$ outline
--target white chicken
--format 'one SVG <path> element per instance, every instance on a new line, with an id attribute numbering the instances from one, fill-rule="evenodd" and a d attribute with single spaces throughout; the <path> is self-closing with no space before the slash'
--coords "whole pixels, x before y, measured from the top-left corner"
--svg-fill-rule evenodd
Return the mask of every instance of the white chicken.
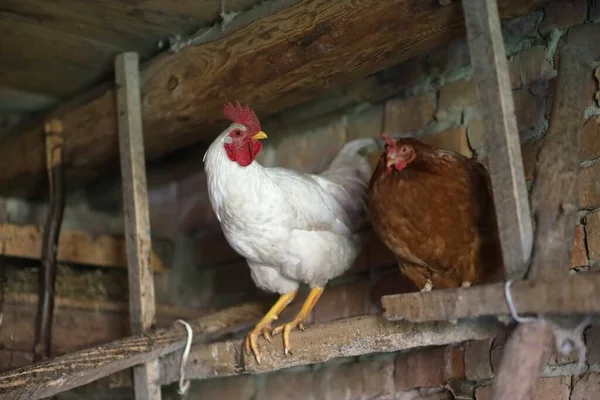
<path id="1" fill-rule="evenodd" d="M 299 173 L 285 168 L 264 168 L 255 159 L 263 146 L 259 140 L 268 137 L 261 129 L 259 121 L 254 111 L 237 103 L 224 105 L 224 116 L 234 122 L 211 143 L 204 157 L 210 202 L 230 246 L 247 260 L 254 283 L 260 288 L 281 295 L 277 302 L 246 337 L 245 348 L 249 355 L 251 350 L 259 364 L 260 358 L 257 342 L 260 333 L 270 342 L 271 336 L 283 332 L 284 355 L 290 354 L 289 335 L 294 327 L 304 330 L 303 325 L 322 293 L 328 281 L 344 273 L 353 263 L 361 250 L 366 238 L 366 197 L 372 168 L 367 159 L 358 153 L 378 148 L 377 142 L 370 138 L 353 140 L 344 146 L 325 171 L 318 175 Z M 292 321 L 272 329 L 271 324 L 295 297 L 301 283 L 308 284 L 311 290 L 299 313 Z"/>

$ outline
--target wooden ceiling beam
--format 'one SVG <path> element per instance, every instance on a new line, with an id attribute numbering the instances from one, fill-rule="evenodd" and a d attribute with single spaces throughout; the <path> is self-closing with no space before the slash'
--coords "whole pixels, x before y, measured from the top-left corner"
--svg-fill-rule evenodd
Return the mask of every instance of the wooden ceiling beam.
<path id="1" fill-rule="evenodd" d="M 236 25 L 208 41 L 157 57 L 145 68 L 142 95 L 144 137 L 147 159 L 153 160 L 182 147 L 213 139 L 224 125 L 221 110 L 224 102 L 238 100 L 253 107 L 261 118 L 315 97 L 329 89 L 340 86 L 415 56 L 464 34 L 464 22 L 460 2 L 454 2 L 446 6 L 419 0 L 383 0 L 376 2 L 365 0 L 308 0 L 292 1 L 282 0 L 285 7 L 264 3 L 264 15 L 255 9 L 246 16 L 239 17 Z M 67 181 L 71 187 L 85 180 L 117 169 L 118 148 L 116 108 L 114 87 L 110 87 L 91 98 L 87 94 L 86 101 L 76 100 L 57 109 L 51 117 L 61 119 L 65 129 L 65 164 L 67 168 Z M 20 196 L 25 197 L 43 193 L 45 180 L 44 141 L 41 124 L 0 145 L 0 195 Z M 543 3 L 524 0 L 498 0 L 502 20 L 528 14 Z"/>

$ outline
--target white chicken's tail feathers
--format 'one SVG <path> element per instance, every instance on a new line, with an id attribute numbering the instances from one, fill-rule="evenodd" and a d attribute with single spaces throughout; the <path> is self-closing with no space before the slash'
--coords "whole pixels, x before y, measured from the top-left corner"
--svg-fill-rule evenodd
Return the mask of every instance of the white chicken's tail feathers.
<path id="1" fill-rule="evenodd" d="M 344 183 L 337 180 L 341 178 L 343 181 L 347 178 L 356 176 L 367 185 L 372 173 L 372 168 L 368 160 L 369 155 L 380 148 L 378 142 L 373 138 L 359 138 L 351 141 L 345 144 L 338 153 L 329 166 L 321 175 L 337 183 Z"/>

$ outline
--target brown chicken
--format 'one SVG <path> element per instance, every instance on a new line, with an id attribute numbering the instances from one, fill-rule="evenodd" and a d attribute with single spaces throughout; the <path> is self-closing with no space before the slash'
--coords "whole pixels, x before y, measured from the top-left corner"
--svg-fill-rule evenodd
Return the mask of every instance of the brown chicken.
<path id="1" fill-rule="evenodd" d="M 502 270 L 502 257 L 490 180 L 486 168 L 476 160 L 451 151 L 434 148 L 415 139 L 409 138 L 394 139 L 383 133 L 386 146 L 370 181 L 369 196 L 369 211 L 374 230 L 396 256 L 401 272 L 423 291 L 464 286 L 496 280 Z"/>

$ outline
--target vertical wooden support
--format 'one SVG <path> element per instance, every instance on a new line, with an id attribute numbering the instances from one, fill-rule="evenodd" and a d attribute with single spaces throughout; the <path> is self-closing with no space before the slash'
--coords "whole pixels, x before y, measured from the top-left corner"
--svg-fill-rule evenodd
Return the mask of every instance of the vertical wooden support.
<path id="1" fill-rule="evenodd" d="M 38 309 L 36 319 L 35 338 L 33 351 L 34 361 L 38 361 L 51 357 L 52 325 L 54 306 L 54 299 L 57 265 L 56 258 L 65 205 L 64 171 L 62 162 L 63 152 L 63 126 L 60 120 L 52 120 L 45 124 L 44 131 L 46 138 L 46 161 L 49 184 L 49 201 L 47 215 L 43 233 L 41 255 L 42 267 L 40 271 Z"/>
<path id="2" fill-rule="evenodd" d="M 117 92 L 118 124 L 121 172 L 122 177 L 129 287 L 131 334 L 142 334 L 150 330 L 154 322 L 155 312 L 154 286 L 151 265 L 151 244 L 143 137 L 139 80 L 139 63 L 137 53 L 125 53 L 117 56 L 115 62 Z M 133 368 L 135 394 L 136 400 L 159 400 L 161 396 L 159 381 L 159 365 L 157 359 Z"/>
<path id="3" fill-rule="evenodd" d="M 484 120 L 486 125 L 485 145 L 488 156 L 491 179 L 496 210 L 504 264 L 507 276 L 512 277 L 522 275 L 531 254 L 533 234 L 519 139 L 504 45 L 496 0 L 462 0 L 472 67 L 480 102 L 484 106 L 482 110 L 485 114 Z"/>

